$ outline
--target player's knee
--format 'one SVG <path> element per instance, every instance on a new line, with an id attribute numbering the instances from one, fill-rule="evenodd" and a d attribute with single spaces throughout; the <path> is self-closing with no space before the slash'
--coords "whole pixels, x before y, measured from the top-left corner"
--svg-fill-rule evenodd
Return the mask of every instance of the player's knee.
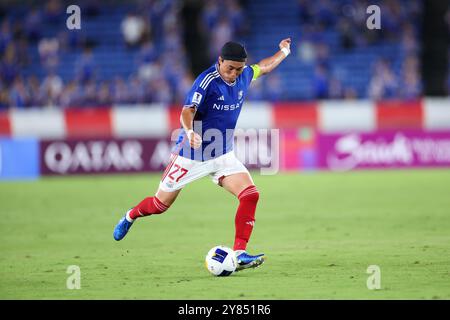
<path id="1" fill-rule="evenodd" d="M 160 189 L 158 189 L 154 196 L 158 201 L 168 208 L 169 207 L 174 203 L 177 198 L 179 191 L 169 192 L 164 191 Z"/>
<path id="2" fill-rule="evenodd" d="M 160 213 L 162 213 L 168 210 L 170 206 L 165 206 L 165 207 L 160 209 Z"/>
<path id="3" fill-rule="evenodd" d="M 164 201 L 164 202 L 159 199 L 159 198 L 155 196 L 154 198 L 153 196 L 154 202 L 155 207 L 158 212 L 158 213 L 162 213 L 169 209 L 172 203 L 167 202 L 169 201 Z"/>
<path id="4" fill-rule="evenodd" d="M 242 201 L 258 202 L 259 198 L 259 192 L 255 185 L 248 187 L 241 192 L 238 197 L 239 200 Z"/>
<path id="5" fill-rule="evenodd" d="M 161 201 L 161 203 L 165 206 L 165 210 L 167 210 L 171 206 L 173 202 L 163 201 L 165 202 Z"/>

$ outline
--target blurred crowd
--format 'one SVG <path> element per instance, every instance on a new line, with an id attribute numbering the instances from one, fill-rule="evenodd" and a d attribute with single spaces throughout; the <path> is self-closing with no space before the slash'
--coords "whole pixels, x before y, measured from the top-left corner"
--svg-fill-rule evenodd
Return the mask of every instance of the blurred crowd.
<path id="1" fill-rule="evenodd" d="M 85 34 L 63 30 L 51 37 L 44 37 L 40 31 L 47 26 L 56 26 L 65 25 L 66 15 L 64 2 L 58 0 L 47 0 L 45 4 L 31 8 L 23 13 L 24 19 L 11 19 L 6 9 L 0 28 L 0 53 L 1 57 L 0 72 L 0 108 L 12 107 L 49 106 L 67 107 L 72 106 L 107 106 L 113 104 L 159 103 L 182 103 L 194 80 L 189 64 L 183 42 L 183 33 L 180 14 L 182 2 L 174 0 L 146 0 L 134 2 L 134 8 L 124 13 L 120 25 L 120 34 L 117 42 L 122 45 L 120 49 L 133 53 L 132 70 L 127 74 L 117 74 L 109 79 L 99 76 L 106 70 L 101 70 L 96 55 L 96 47 L 102 39 L 88 38 Z M 209 56 L 213 62 L 223 43 L 243 33 L 245 28 L 244 13 L 238 1 L 227 0 L 225 1 L 207 1 L 201 13 L 201 29 L 205 31 L 211 50 Z M 61 67 L 61 55 L 70 51 L 79 53 L 74 64 L 73 77 L 65 80 L 58 72 Z M 81 1 L 84 22 L 102 13 L 101 1 L 87 1 Z M 38 63 L 42 74 L 24 74 L 23 70 L 33 63 Z M 32 61 L 29 47 L 36 47 L 39 55 L 39 61 Z"/>
<path id="2" fill-rule="evenodd" d="M 209 57 L 211 61 L 215 61 L 220 53 L 220 50 L 224 43 L 231 40 L 238 41 L 242 41 L 249 29 L 247 20 L 244 9 L 237 0 L 214 0 L 210 1 L 206 1 L 201 14 L 201 30 L 204 36 L 207 40 L 209 44 Z"/>
<path id="3" fill-rule="evenodd" d="M 420 47 L 419 43 L 421 2 L 416 0 L 406 1 L 397 0 L 375 1 L 360 0 L 350 1 L 342 0 L 338 1 L 326 0 L 298 0 L 301 29 L 299 37 L 298 56 L 300 60 L 309 61 L 314 64 L 313 89 L 315 98 L 323 99 L 360 98 L 383 99 L 395 98 L 412 99 L 419 97 L 422 93 L 419 59 Z M 337 30 L 339 34 L 339 44 L 338 53 L 344 54 L 363 50 L 376 52 L 377 46 L 389 44 L 399 45 L 399 52 L 395 52 L 395 57 L 401 57 L 401 66 L 394 66 L 391 56 L 384 56 L 381 50 L 376 60 L 372 59 L 366 68 L 370 69 L 370 77 L 363 96 L 358 96 L 357 90 L 340 79 L 350 79 L 358 75 L 358 70 L 341 74 L 341 69 L 338 64 L 329 62 L 335 53 L 333 47 L 323 38 L 323 32 Z M 366 27 L 366 21 L 369 16 L 366 12 L 367 7 L 374 4 L 378 5 L 380 9 L 381 30 L 372 30 Z"/>
<path id="4" fill-rule="evenodd" d="M 87 36 L 83 33 L 66 30 L 57 27 L 65 24 L 66 8 L 60 0 L 48 0 L 45 5 L 31 9 L 25 13 L 24 22 L 6 18 L 2 20 L 0 32 L 0 53 L 2 57 L 0 68 L 0 107 L 58 106 L 62 107 L 75 106 L 106 106 L 116 103 L 144 103 L 159 102 L 168 103 L 180 100 L 192 82 L 192 78 L 188 69 L 179 20 L 179 2 L 174 0 L 138 1 L 132 10 L 124 13 L 120 25 L 120 33 L 110 50 L 118 50 L 114 45 L 118 44 L 119 50 L 130 53 L 134 61 L 130 61 L 134 68 L 127 74 L 119 74 L 107 79 L 99 75 L 104 71 L 99 66 L 99 59 L 96 55 L 96 46 L 103 40 Z M 58 72 L 61 68 L 61 56 L 69 52 L 79 52 L 74 65 L 73 76 L 65 81 Z M 80 3 L 83 10 L 83 21 L 99 16 L 102 9 L 100 1 L 92 0 Z M 37 47 L 39 61 L 35 61 L 39 66 L 42 74 L 24 74 L 24 70 L 33 62 L 30 55 L 29 47 Z M 60 30 L 55 36 L 45 37 L 39 32 L 52 24 Z"/>
<path id="5" fill-rule="evenodd" d="M 1 15 L 0 36 L 0 108 L 40 106 L 68 107 L 73 106 L 109 106 L 113 104 L 158 103 L 172 104 L 182 102 L 194 79 L 185 49 L 181 19 L 181 2 L 174 0 L 143 0 L 135 2 L 131 9 L 125 8 L 121 18 L 117 44 L 111 50 L 120 50 L 132 54 L 131 72 L 103 78 L 96 47 L 103 41 L 79 32 L 59 31 L 51 37 L 44 35 L 41 31 L 65 22 L 67 17 L 65 4 L 60 0 L 48 0 L 22 12 L 19 20 L 13 18 L 4 6 Z M 416 98 L 422 94 L 422 88 L 419 59 L 420 1 L 412 0 L 405 5 L 403 1 L 387 0 L 379 4 L 383 13 L 382 30 L 374 32 L 360 26 L 365 25 L 367 17 L 366 8 L 370 3 L 365 0 L 348 1 L 316 0 L 297 0 L 300 27 L 293 56 L 315 67 L 311 81 L 314 99 L 393 98 Z M 215 61 L 223 43 L 231 39 L 241 41 L 251 34 L 244 1 L 232 0 L 213 0 L 204 2 L 199 22 L 209 45 L 208 55 L 211 62 Z M 356 89 L 343 81 L 339 66 L 331 62 L 334 53 L 332 45 L 323 39 L 322 34 L 328 30 L 337 30 L 339 34 L 339 46 L 345 53 L 383 43 L 400 43 L 402 59 L 401 66 L 395 66 L 390 58 L 381 56 L 370 64 L 370 76 L 364 96 L 358 95 Z M 277 71 L 254 84 L 248 99 L 276 101 L 283 98 L 282 74 Z M 83 9 L 83 19 L 89 20 L 102 14 L 101 0 L 86 0 L 81 2 Z M 60 72 L 62 65 L 62 55 L 71 52 L 79 52 L 73 65 L 73 76 L 67 78 Z M 37 49 L 38 59 L 34 61 L 29 48 Z M 29 69 L 41 71 L 34 73 L 22 72 Z"/>

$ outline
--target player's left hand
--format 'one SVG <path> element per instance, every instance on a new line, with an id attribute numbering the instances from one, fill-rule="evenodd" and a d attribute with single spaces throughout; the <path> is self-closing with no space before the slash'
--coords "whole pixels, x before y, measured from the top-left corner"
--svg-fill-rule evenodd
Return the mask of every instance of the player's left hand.
<path id="1" fill-rule="evenodd" d="M 291 38 L 285 38 L 287 39 L 283 39 L 280 43 L 279 46 L 280 50 L 283 48 L 285 48 L 289 50 L 290 51 Z"/>

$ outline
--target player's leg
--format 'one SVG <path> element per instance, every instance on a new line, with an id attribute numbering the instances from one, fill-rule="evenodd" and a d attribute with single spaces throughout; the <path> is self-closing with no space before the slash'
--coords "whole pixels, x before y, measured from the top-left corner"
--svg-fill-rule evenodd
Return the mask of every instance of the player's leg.
<path id="1" fill-rule="evenodd" d="M 185 177 L 189 170 L 192 170 L 195 164 L 192 160 L 188 159 L 172 154 L 169 162 L 162 176 L 159 187 L 156 193 L 153 197 L 148 197 L 143 200 L 137 205 L 131 209 L 127 213 L 126 217 L 129 222 L 133 222 L 137 218 L 155 214 L 160 214 L 166 211 L 173 203 L 176 199 L 179 193 L 184 186 L 186 181 L 181 181 L 180 183 L 181 178 Z"/>
<path id="2" fill-rule="evenodd" d="M 162 190 L 160 187 L 153 197 L 147 197 L 134 207 L 127 212 L 127 217 L 130 222 L 132 222 L 136 219 L 142 217 L 155 214 L 160 214 L 166 211 L 175 201 L 181 189 L 168 192 Z"/>
<path id="3" fill-rule="evenodd" d="M 183 158 L 176 155 L 172 154 L 169 162 L 162 176 L 158 190 L 154 197 L 147 197 L 126 212 L 124 217 L 120 219 L 114 230 L 113 235 L 114 239 L 118 241 L 124 238 L 127 233 L 136 219 L 142 217 L 156 214 L 160 214 L 166 211 L 175 200 L 183 186 L 176 185 L 171 180 L 175 179 L 174 174 L 174 168 L 179 172 L 179 168 L 186 164 L 183 162 Z"/>
<path id="4" fill-rule="evenodd" d="M 262 264 L 265 259 L 264 254 L 261 254 L 253 256 L 246 253 L 247 245 L 254 227 L 256 209 L 259 198 L 259 193 L 248 171 L 242 163 L 234 157 L 234 154 L 227 155 L 228 159 L 219 171 L 215 173 L 214 181 L 238 198 L 239 202 L 235 217 L 235 239 L 233 248 L 236 252 L 238 259 L 238 270 L 247 268 L 256 267 Z"/>
<path id="5" fill-rule="evenodd" d="M 180 191 L 185 185 L 210 173 L 206 163 L 191 160 L 180 156 L 172 155 L 170 162 L 163 174 L 158 190 L 154 197 L 147 197 L 128 211 L 115 227 L 113 236 L 115 240 L 121 240 L 128 232 L 134 222 L 138 218 L 163 213 L 169 208 L 176 199 Z"/>
<path id="6" fill-rule="evenodd" d="M 221 179 L 221 185 L 228 191 L 238 198 L 239 202 L 235 218 L 235 239 L 233 249 L 237 251 L 241 250 L 245 251 L 255 223 L 255 217 L 256 209 L 259 198 L 259 193 L 251 177 L 248 173 L 237 173 L 225 177 Z"/>
<path id="7" fill-rule="evenodd" d="M 153 197 L 147 197 L 144 199 L 134 207 L 128 210 L 123 218 L 121 218 L 115 228 L 113 233 L 114 239 L 118 241 L 124 238 L 127 233 L 136 219 L 138 218 L 156 214 L 160 214 L 166 211 L 176 199 L 181 190 L 182 189 L 171 191 L 172 192 L 163 191 L 160 187 Z"/>

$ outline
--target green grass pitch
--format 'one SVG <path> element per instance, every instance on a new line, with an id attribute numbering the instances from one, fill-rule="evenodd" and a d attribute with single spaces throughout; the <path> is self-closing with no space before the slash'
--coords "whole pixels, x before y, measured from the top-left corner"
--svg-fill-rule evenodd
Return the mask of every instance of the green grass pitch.
<path id="1" fill-rule="evenodd" d="M 256 217 L 256 223 L 248 249 L 250 253 L 265 253 L 268 259 L 262 267 L 237 273 L 225 278 L 212 277 L 204 267 L 204 257 L 211 247 L 221 244 L 232 246 L 234 234 L 234 216 L 238 201 L 231 195 L 205 178 L 186 187 L 174 205 L 162 215 L 143 218 L 135 223 L 126 238 L 118 243 L 112 239 L 113 228 L 125 210 L 155 191 L 160 175 L 141 175 L 57 177 L 28 182 L 0 182 L 1 223 L 0 236 L 0 299 L 450 299 L 450 170 L 396 171 L 364 171 L 348 173 L 329 173 L 325 172 L 282 174 L 274 176 L 260 176 L 255 172 L 253 176 L 261 194 Z M 69 265 L 78 265 L 81 273 L 81 290 L 69 290 L 66 286 Z M 381 270 L 381 290 L 369 290 L 366 285 L 369 275 L 366 268 L 376 264 Z"/>

